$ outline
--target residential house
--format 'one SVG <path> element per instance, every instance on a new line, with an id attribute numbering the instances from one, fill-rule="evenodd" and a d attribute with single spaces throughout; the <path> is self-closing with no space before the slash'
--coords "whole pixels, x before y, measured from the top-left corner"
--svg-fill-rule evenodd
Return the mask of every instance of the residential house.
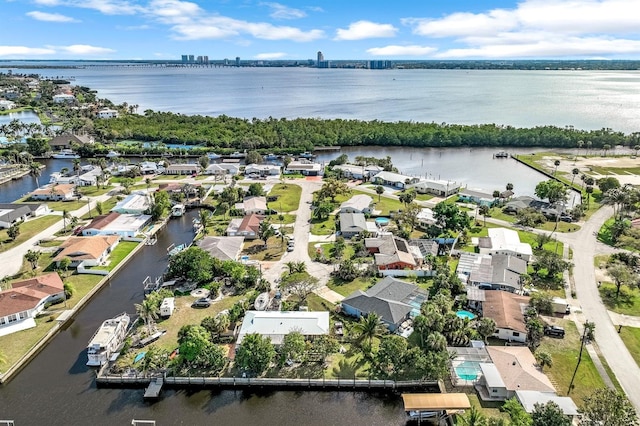
<path id="1" fill-rule="evenodd" d="M 509 342 L 525 343 L 527 340 L 527 333 L 524 313 L 528 305 L 529 297 L 519 295 L 503 291 L 485 291 L 484 295 L 485 300 L 482 304 L 482 313 L 484 317 L 493 319 L 496 324 L 496 331 L 493 336 Z"/>
<path id="2" fill-rule="evenodd" d="M 59 94 L 53 95 L 53 102 L 56 103 L 72 103 L 76 101 L 76 99 L 72 94 L 66 93 L 63 93 Z"/>
<path id="3" fill-rule="evenodd" d="M 130 194 L 125 198 L 117 203 L 110 211 L 125 214 L 131 214 L 138 215 L 143 214 L 148 211 L 151 207 L 151 203 L 150 196 L 145 193 L 135 192 Z"/>
<path id="4" fill-rule="evenodd" d="M 95 217 L 90 224 L 86 225 L 82 230 L 82 236 L 110 235 L 118 235 L 121 237 L 134 237 L 140 234 L 144 228 L 151 222 L 152 216 L 141 214 L 143 215 L 121 214 L 116 212 L 112 212 L 108 214 Z"/>
<path id="5" fill-rule="evenodd" d="M 421 305 L 427 300 L 428 296 L 427 292 L 412 284 L 390 277 L 386 277 L 366 291 L 358 290 L 346 297 L 341 303 L 341 311 L 346 314 L 358 318 L 373 313 L 378 315 L 391 332 L 396 332 L 403 322 L 419 314 Z"/>
<path id="6" fill-rule="evenodd" d="M 392 186 L 396 188 L 402 189 L 410 186 L 417 183 L 419 180 L 419 178 L 386 171 L 381 171 L 372 177 L 372 182 L 376 184 Z"/>
<path id="7" fill-rule="evenodd" d="M 525 346 L 487 346 L 486 348 L 492 362 L 478 364 L 483 374 L 480 382 L 476 388 L 483 400 L 494 400 L 503 401 L 515 397 L 517 391 L 534 391 L 555 393 L 555 388 L 546 375 L 542 372 L 529 348 Z"/>
<path id="8" fill-rule="evenodd" d="M 482 190 L 478 190 L 465 188 L 459 191 L 458 196 L 458 200 L 463 202 L 472 203 L 480 205 L 485 205 L 491 207 L 497 203 L 497 199 L 491 193 L 483 192 Z"/>
<path id="9" fill-rule="evenodd" d="M 322 175 L 322 165 L 306 159 L 292 160 L 286 167 L 284 171 L 285 174 L 301 174 L 307 176 L 318 176 Z"/>
<path id="10" fill-rule="evenodd" d="M 340 227 L 340 234 L 345 238 L 350 238 L 360 234 L 363 232 L 367 232 L 375 235 L 378 231 L 377 226 L 372 222 L 367 222 L 364 214 L 360 213 L 340 213 L 339 217 Z"/>
<path id="11" fill-rule="evenodd" d="M 72 184 L 58 184 L 56 185 L 47 185 L 37 189 L 30 194 L 30 199 L 34 200 L 53 201 L 67 201 L 72 199 L 77 198 L 75 191 L 76 186 Z"/>
<path id="12" fill-rule="evenodd" d="M 65 134 L 59 135 L 52 138 L 48 143 L 52 150 L 57 151 L 64 149 L 71 149 L 73 145 L 81 145 L 90 144 L 94 143 L 94 139 L 88 135 L 78 135 L 66 133 Z"/>
<path id="13" fill-rule="evenodd" d="M 249 214 L 242 218 L 232 219 L 226 231 L 227 236 L 241 236 L 247 239 L 257 239 L 259 227 L 263 218 L 264 217 L 256 214 Z"/>
<path id="14" fill-rule="evenodd" d="M 435 195 L 441 197 L 448 197 L 458 192 L 461 186 L 461 183 L 453 181 L 429 179 L 421 179 L 410 187 L 415 189 L 418 193 Z"/>
<path id="15" fill-rule="evenodd" d="M 164 174 L 169 175 L 191 175 L 200 173 L 201 169 L 201 165 L 194 163 L 188 163 L 184 164 L 170 164 L 165 170 Z"/>
<path id="16" fill-rule="evenodd" d="M 13 283 L 11 288 L 0 292 L 0 336 L 9 334 L 36 326 L 35 319 L 38 313 L 44 310 L 46 304 L 56 302 L 64 299 L 64 285 L 57 272 L 53 272 L 25 280 Z"/>
<path id="17" fill-rule="evenodd" d="M 416 216 L 417 225 L 419 228 L 426 229 L 433 225 L 437 223 L 433 210 L 426 208 L 422 208 Z"/>
<path id="18" fill-rule="evenodd" d="M 348 200 L 341 203 L 340 208 L 340 213 L 357 213 L 370 214 L 372 211 L 373 200 L 371 196 L 364 194 L 358 194 L 353 196 Z"/>
<path id="19" fill-rule="evenodd" d="M 15 103 L 11 101 L 7 100 L 0 100 L 0 110 L 10 110 L 15 108 Z"/>
<path id="20" fill-rule="evenodd" d="M 150 161 L 143 161 L 139 163 L 138 162 L 138 166 L 142 175 L 153 174 L 159 174 L 164 173 L 165 169 L 164 166 L 158 163 Z"/>
<path id="21" fill-rule="evenodd" d="M 243 200 L 243 202 L 234 204 L 235 209 L 243 212 L 244 215 L 251 214 L 258 214 L 262 215 L 266 214 L 268 210 L 266 198 L 265 196 L 254 196 L 252 197 L 248 197 Z"/>
<path id="22" fill-rule="evenodd" d="M 108 181 L 108 175 L 103 173 L 101 167 L 86 166 L 81 169 L 82 174 L 71 172 L 65 174 L 57 172 L 51 173 L 49 183 L 56 184 L 73 184 L 79 186 L 92 186 L 97 184 L 98 176 L 102 176 Z"/>
<path id="23" fill-rule="evenodd" d="M 116 235 L 98 235 L 89 237 L 69 237 L 64 243 L 59 246 L 59 250 L 53 260 L 59 266 L 61 260 L 65 258 L 70 258 L 71 262 L 70 266 L 75 267 L 82 265 L 86 267 L 91 266 L 96 266 L 104 264 L 112 250 L 116 247 L 120 240 L 120 236 Z"/>
<path id="24" fill-rule="evenodd" d="M 530 196 L 519 196 L 512 199 L 504 204 L 503 211 L 506 213 L 516 214 L 522 210 L 529 208 L 541 211 L 544 209 L 550 208 L 550 204 L 548 203 Z"/>
<path id="25" fill-rule="evenodd" d="M 277 345 L 281 345 L 285 336 L 294 331 L 299 332 L 307 339 L 312 339 L 316 337 L 329 334 L 330 326 L 328 311 L 247 311 L 237 337 L 237 346 L 241 345 L 243 340 L 246 335 L 256 333 L 262 336 L 270 339 L 272 344 Z"/>
<path id="26" fill-rule="evenodd" d="M 395 236 L 391 234 L 386 234 L 375 238 L 365 238 L 365 246 L 369 252 L 373 254 L 375 264 L 379 272 L 385 271 L 384 275 L 394 275 L 393 271 L 409 269 L 410 270 L 418 269 L 419 264 L 417 259 L 422 259 L 420 252 L 415 246 L 411 247 L 406 240 Z"/>
<path id="27" fill-rule="evenodd" d="M 533 255 L 531 244 L 521 242 L 518 234 L 516 231 L 504 228 L 488 228 L 488 237 L 482 237 L 478 239 L 479 243 L 479 250 L 481 254 L 504 254 L 517 257 L 529 262 Z"/>
<path id="28" fill-rule="evenodd" d="M 421 257 L 424 258 L 429 255 L 433 256 L 437 256 L 439 253 L 439 244 L 437 240 L 431 239 L 415 239 L 409 241 L 409 245 L 416 248 L 419 252 Z"/>
<path id="29" fill-rule="evenodd" d="M 239 165 L 234 163 L 219 163 L 214 164 L 210 164 L 204 172 L 204 174 L 211 175 L 221 176 L 230 175 L 237 175 L 240 169 Z"/>
<path id="30" fill-rule="evenodd" d="M 228 260 L 232 260 L 236 261 L 238 259 L 241 252 L 244 241 L 244 237 L 238 236 L 207 236 L 199 240 L 195 243 L 201 248 L 209 253 L 213 257 L 223 261 Z"/>
<path id="31" fill-rule="evenodd" d="M 503 254 L 497 254 L 491 255 L 462 252 L 457 267 L 457 274 L 462 279 L 465 284 L 489 290 L 500 290 L 512 292 L 518 292 L 522 289 L 521 275 L 527 273 L 527 263 L 522 259 L 514 256 Z"/>
<path id="32" fill-rule="evenodd" d="M 526 412 L 530 414 L 534 412 L 536 404 L 545 405 L 551 402 L 555 403 L 563 413 L 563 414 L 573 420 L 577 418 L 580 414 L 578 408 L 574 402 L 570 397 L 566 397 L 558 396 L 555 392 L 531 390 L 515 390 L 515 396 L 518 401 L 523 407 Z"/>
<path id="33" fill-rule="evenodd" d="M 97 112 L 97 118 L 104 119 L 106 119 L 117 118 L 119 115 L 118 111 L 113 109 L 106 108 Z"/>
<path id="34" fill-rule="evenodd" d="M 14 88 L 4 89 L 3 97 L 7 100 L 17 100 L 20 96 L 20 92 L 16 89 Z"/>
<path id="35" fill-rule="evenodd" d="M 277 176 L 281 174 L 281 167 L 276 165 L 264 164 L 250 164 L 245 167 L 244 172 L 245 176 L 251 175 L 266 176 Z"/>
<path id="36" fill-rule="evenodd" d="M 52 212 L 46 204 L 24 203 L 0 203 L 0 228 L 8 228 L 12 225 L 18 222 L 24 221 L 31 217 L 38 217 Z"/>
<path id="37" fill-rule="evenodd" d="M 350 179 L 363 180 L 368 180 L 371 176 L 376 174 L 384 170 L 382 167 L 375 165 L 369 165 L 363 166 L 351 164 L 344 164 L 340 165 L 335 165 L 332 169 L 341 173 L 343 177 Z"/>
<path id="38" fill-rule="evenodd" d="M 201 185 L 198 183 L 191 184 L 187 183 L 170 182 L 168 183 L 160 183 L 157 192 L 161 191 L 165 191 L 170 194 L 184 194 L 188 198 L 196 197 L 198 194 L 198 189 Z"/>

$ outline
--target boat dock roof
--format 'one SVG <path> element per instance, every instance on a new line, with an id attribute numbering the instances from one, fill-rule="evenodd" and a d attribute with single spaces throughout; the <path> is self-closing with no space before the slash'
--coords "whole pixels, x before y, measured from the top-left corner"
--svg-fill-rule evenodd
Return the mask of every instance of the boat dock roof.
<path id="1" fill-rule="evenodd" d="M 405 411 L 433 411 L 456 410 L 470 409 L 470 402 L 467 395 L 463 393 L 408 393 L 402 395 Z"/>

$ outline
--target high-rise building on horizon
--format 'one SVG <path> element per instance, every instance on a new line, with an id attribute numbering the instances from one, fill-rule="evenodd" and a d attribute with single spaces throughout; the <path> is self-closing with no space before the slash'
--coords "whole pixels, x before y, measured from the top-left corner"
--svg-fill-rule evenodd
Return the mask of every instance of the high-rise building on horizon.
<path id="1" fill-rule="evenodd" d="M 183 63 L 187 63 L 188 61 L 188 55 L 182 55 L 181 58 L 181 62 Z"/>
<path id="2" fill-rule="evenodd" d="M 235 58 L 235 64 L 238 68 L 240 65 L 240 58 L 239 56 Z"/>
<path id="3" fill-rule="evenodd" d="M 324 56 L 322 52 L 323 51 L 318 51 L 317 54 L 317 62 L 319 62 L 317 63 L 324 62 Z"/>

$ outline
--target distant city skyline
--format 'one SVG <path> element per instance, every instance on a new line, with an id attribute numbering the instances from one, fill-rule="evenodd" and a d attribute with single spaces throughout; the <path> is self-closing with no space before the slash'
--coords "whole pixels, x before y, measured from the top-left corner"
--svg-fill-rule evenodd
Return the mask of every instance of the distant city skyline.
<path id="1" fill-rule="evenodd" d="M 181 60 L 182 55 L 249 60 L 319 60 L 318 52 L 322 52 L 324 61 L 355 59 L 371 61 L 394 60 L 533 59 L 640 59 L 640 33 L 636 19 L 637 0 L 495 0 L 479 2 L 471 0 L 416 2 L 412 1 L 386 2 L 365 0 L 307 2 L 300 0 L 274 2 L 257 0 L 230 1 L 226 0 L 0 0 L 5 38 L 0 43 L 0 59 L 115 59 Z"/>

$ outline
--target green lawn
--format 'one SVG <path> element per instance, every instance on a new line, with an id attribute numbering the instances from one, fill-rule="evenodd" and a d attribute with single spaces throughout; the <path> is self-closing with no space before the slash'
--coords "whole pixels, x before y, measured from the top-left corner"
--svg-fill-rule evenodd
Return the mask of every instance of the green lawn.
<path id="1" fill-rule="evenodd" d="M 540 349 L 549 353 L 553 361 L 553 366 L 545 368 L 545 372 L 556 387 L 558 395 L 564 396 L 568 394 L 569 385 L 578 360 L 580 349 L 580 336 L 574 323 L 565 319 L 561 324 L 565 328 L 566 334 L 564 339 L 558 339 L 544 336 Z M 579 407 L 584 397 L 591 394 L 593 389 L 605 387 L 604 383 L 593 363 L 588 352 L 584 349 L 582 359 L 574 381 L 574 387 L 569 394 Z"/>
<path id="2" fill-rule="evenodd" d="M 600 295 L 604 304 L 610 310 L 622 314 L 634 316 L 640 316 L 640 290 L 637 288 L 631 288 L 624 286 L 622 286 L 618 297 L 616 299 L 616 288 L 614 284 L 609 282 L 603 282 L 599 290 Z"/>
<path id="3" fill-rule="evenodd" d="M 363 194 L 371 196 L 373 200 L 374 210 L 379 211 L 378 215 L 383 216 L 389 216 L 390 211 L 396 211 L 401 210 L 405 207 L 403 203 L 396 199 L 390 198 L 382 195 L 379 202 L 377 194 L 371 194 L 367 192 L 356 190 L 358 189 L 352 189 L 352 195 Z"/>
<path id="4" fill-rule="evenodd" d="M 117 204 L 118 200 L 116 196 L 109 198 L 102 202 L 102 210 L 103 214 L 108 214 L 111 210 Z M 80 219 L 89 219 L 93 218 L 98 215 L 97 209 L 92 208 L 90 213 L 87 206 L 87 212 Z"/>
<path id="5" fill-rule="evenodd" d="M 19 226 L 20 234 L 14 241 L 10 241 L 7 234 L 7 230 L 5 229 L 0 230 L 0 252 L 6 251 L 21 244 L 56 223 L 63 219 L 61 216 L 53 215 L 47 215 L 23 223 Z"/>
<path id="6" fill-rule="evenodd" d="M 621 328 L 620 336 L 632 356 L 638 365 L 640 365 L 640 328 L 637 328 L 625 326 Z"/>
<path id="7" fill-rule="evenodd" d="M 84 196 L 88 196 L 93 197 L 103 195 L 114 189 L 114 187 L 110 185 L 106 185 L 105 187 L 102 187 L 98 189 L 96 186 L 92 186 L 78 187 L 78 192 L 79 192 Z"/>
<path id="8" fill-rule="evenodd" d="M 269 208 L 273 209 L 279 212 L 289 212 L 297 210 L 299 207 L 302 188 L 297 185 L 289 183 L 278 183 L 272 188 L 268 195 L 270 196 L 277 197 L 277 200 L 269 203 Z"/>
<path id="9" fill-rule="evenodd" d="M 348 296 L 352 293 L 357 290 L 365 290 L 370 287 L 372 283 L 371 279 L 367 279 L 358 277 L 354 280 L 350 282 L 345 282 L 341 280 L 334 278 L 330 279 L 327 285 L 329 288 L 344 296 Z"/>
<path id="10" fill-rule="evenodd" d="M 427 201 L 433 198 L 434 198 L 434 196 L 430 194 L 417 194 L 416 196 L 416 200 L 421 201 Z"/>
<path id="11" fill-rule="evenodd" d="M 2 348 L 2 352 L 6 358 L 6 363 L 0 365 L 0 372 L 4 372 L 16 362 L 48 332 L 57 323 L 50 320 L 49 316 L 44 316 L 36 319 L 36 327 L 0 337 L 0 348 Z"/>
<path id="12" fill-rule="evenodd" d="M 335 225 L 336 227 L 335 219 L 337 218 L 333 215 L 329 215 L 328 219 L 322 220 L 316 219 L 312 219 L 311 224 L 310 230 L 312 234 L 317 235 L 329 235 L 333 234 L 336 230 Z"/>
<path id="13" fill-rule="evenodd" d="M 65 210 L 69 212 L 77 210 L 87 205 L 87 201 L 83 200 L 78 201 L 77 199 L 73 201 L 48 201 L 46 202 L 50 209 L 57 211 L 61 211 Z"/>
<path id="14" fill-rule="evenodd" d="M 141 243 L 136 242 L 126 241 L 121 241 L 112 252 L 109 257 L 110 261 L 108 266 L 104 267 L 96 267 L 99 269 L 105 269 L 110 271 L 126 257 L 130 253 Z"/>

